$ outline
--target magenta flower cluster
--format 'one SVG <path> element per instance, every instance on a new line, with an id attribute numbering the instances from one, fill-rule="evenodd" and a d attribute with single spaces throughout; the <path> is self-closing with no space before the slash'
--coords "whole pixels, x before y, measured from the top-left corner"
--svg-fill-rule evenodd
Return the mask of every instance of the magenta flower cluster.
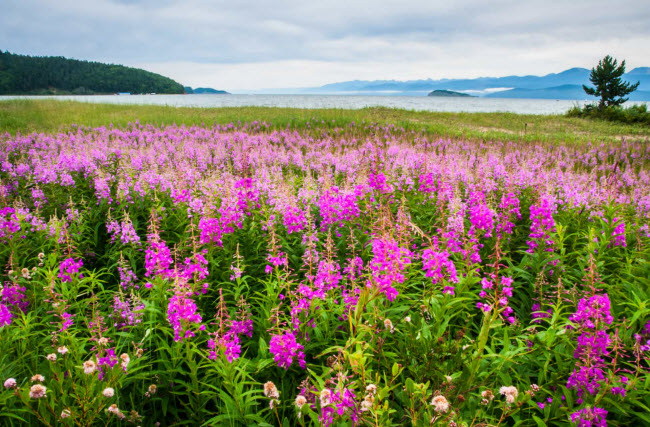
<path id="1" fill-rule="evenodd" d="M 115 353 L 115 347 L 111 348 L 107 348 L 101 356 L 98 353 L 97 358 L 97 370 L 99 374 L 98 377 L 99 381 L 103 380 L 108 371 L 112 370 L 112 368 L 119 362 L 119 357 Z"/>
<path id="2" fill-rule="evenodd" d="M 199 325 L 197 330 L 205 330 L 205 325 L 201 324 L 202 320 L 202 316 L 198 312 L 196 304 L 190 296 L 191 292 L 179 287 L 174 294 L 169 300 L 167 310 L 167 317 L 168 321 L 171 325 L 174 332 L 174 341 L 181 342 L 187 338 L 194 337 L 195 335 L 192 325 Z"/>
<path id="3" fill-rule="evenodd" d="M 284 331 L 272 336 L 270 343 L 269 349 L 279 367 L 283 368 L 287 370 L 295 360 L 302 369 L 306 369 L 305 355 L 303 346 L 297 342 L 295 334 L 290 331 Z"/>
<path id="4" fill-rule="evenodd" d="M 490 312 L 493 308 L 499 309 L 500 314 L 505 320 L 511 324 L 515 323 L 516 319 L 514 315 L 514 310 L 508 305 L 509 299 L 513 294 L 513 285 L 514 281 L 511 277 L 501 276 L 495 274 L 491 274 L 487 277 L 482 278 L 481 283 L 482 289 L 479 295 L 484 301 L 477 303 L 477 307 L 486 313 Z"/>
<path id="5" fill-rule="evenodd" d="M 111 238 L 111 243 L 114 243 L 118 238 L 122 244 L 133 244 L 137 245 L 140 244 L 140 238 L 137 233 L 131 221 L 125 221 L 119 222 L 114 220 L 106 224 L 107 230 Z"/>
<path id="6" fill-rule="evenodd" d="M 446 250 L 435 250 L 430 248 L 424 250 L 421 255 L 425 276 L 432 279 L 433 285 L 445 280 L 452 283 L 458 283 L 458 277 L 456 268 L 454 263 L 450 258 L 450 253 Z M 454 295 L 455 287 L 448 285 L 444 287 L 443 293 Z"/>
<path id="7" fill-rule="evenodd" d="M 370 263 L 370 267 L 372 274 L 372 279 L 368 284 L 369 287 L 374 287 L 386 296 L 389 301 L 393 301 L 397 297 L 398 292 L 393 285 L 403 283 L 405 279 L 404 273 L 406 266 L 410 265 L 412 260 L 413 254 L 409 249 L 400 247 L 397 241 L 391 238 L 375 238 L 372 242 L 372 249 L 373 257 Z"/>
<path id="8" fill-rule="evenodd" d="M 586 395 L 596 396 L 602 385 L 606 380 L 609 351 L 612 342 L 609 334 L 606 330 L 608 325 L 614 321 L 610 311 L 610 301 L 607 294 L 602 294 L 580 299 L 576 312 L 569 318 L 577 327 L 580 334 L 577 338 L 577 346 L 573 356 L 577 359 L 576 367 L 567 380 L 567 387 L 577 391 L 578 403 L 582 404 Z M 602 417 L 603 422 L 606 411 Z"/>
<path id="9" fill-rule="evenodd" d="M 529 239 L 527 243 L 529 247 L 528 252 L 533 254 L 537 248 L 541 248 L 546 251 L 553 251 L 554 241 L 552 237 L 556 230 L 553 215 L 557 209 L 556 204 L 547 197 L 543 197 L 535 204 L 531 205 L 530 210 L 530 219 L 532 223 L 530 230 Z"/>
<path id="10" fill-rule="evenodd" d="M 337 419 L 346 416 L 352 421 L 353 425 L 357 425 L 361 411 L 355 395 L 349 388 L 343 386 L 343 388 L 330 391 L 330 396 L 327 402 L 320 401 L 327 404 L 321 406 L 321 413 L 319 417 L 319 421 L 323 426 L 328 427 L 332 425 Z"/>
<path id="11" fill-rule="evenodd" d="M 593 408 L 587 407 L 571 414 L 570 416 L 571 422 L 575 423 L 579 427 L 607 427 L 606 417 L 608 413 L 605 409 L 594 407 Z"/>
<path id="12" fill-rule="evenodd" d="M 125 298 L 121 295 L 117 294 L 113 298 L 113 312 L 109 316 L 113 318 L 114 322 L 114 326 L 118 329 L 124 329 L 130 326 L 133 326 L 142 322 L 145 306 L 143 303 L 134 301 L 132 298 Z"/>
<path id="13" fill-rule="evenodd" d="M 80 259 L 75 261 L 75 258 L 67 258 L 60 264 L 58 277 L 64 282 L 68 282 L 72 281 L 72 275 L 78 273 L 80 268 L 83 266 L 83 261 Z M 83 278 L 83 274 L 79 274 L 79 278 Z"/>
<path id="14" fill-rule="evenodd" d="M 16 214 L 16 209 L 9 207 L 0 208 L 0 242 L 4 242 L 8 239 L 12 238 L 14 234 L 21 230 L 20 221 Z"/>
<path id="15" fill-rule="evenodd" d="M 165 277 L 172 275 L 173 271 L 169 269 L 174 260 L 171 257 L 171 253 L 165 242 L 161 241 L 155 238 L 150 243 L 149 247 L 145 251 L 145 268 L 146 270 L 145 277 L 152 277 L 158 275 Z"/>
<path id="16" fill-rule="evenodd" d="M 253 321 L 249 318 L 245 318 L 241 320 L 231 321 L 227 330 L 223 335 L 219 335 L 219 332 L 211 333 L 212 337 L 208 339 L 207 345 L 209 350 L 208 359 L 217 360 L 217 349 L 222 350 L 227 360 L 231 363 L 236 359 L 240 357 L 241 351 L 241 336 L 252 337 L 253 327 Z"/>
<path id="17" fill-rule="evenodd" d="M 0 327 L 6 326 L 10 325 L 13 317 L 13 315 L 9 309 L 4 303 L 0 303 Z"/>

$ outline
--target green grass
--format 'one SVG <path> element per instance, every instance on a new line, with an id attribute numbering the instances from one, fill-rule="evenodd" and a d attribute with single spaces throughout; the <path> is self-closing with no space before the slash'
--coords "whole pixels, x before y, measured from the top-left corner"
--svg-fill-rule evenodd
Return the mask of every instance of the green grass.
<path id="1" fill-rule="evenodd" d="M 457 113 L 412 111 L 379 107 L 371 107 L 358 110 L 330 109 L 306 109 L 263 107 L 242 107 L 198 108 L 144 105 L 115 105 L 53 100 L 9 100 L 0 102 L 0 132 L 18 133 L 64 131 L 74 124 L 90 126 L 103 126 L 111 124 L 123 126 L 136 121 L 145 124 L 221 124 L 243 122 L 264 121 L 276 128 L 294 127 L 303 129 L 308 122 L 324 122 L 328 126 L 341 126 L 354 122 L 393 124 L 408 130 L 421 130 L 440 137 L 486 140 L 508 140 L 536 142 L 611 142 L 622 138 L 650 140 L 650 127 L 642 124 L 627 124 L 570 117 L 562 115 L 525 115 L 510 113 Z"/>

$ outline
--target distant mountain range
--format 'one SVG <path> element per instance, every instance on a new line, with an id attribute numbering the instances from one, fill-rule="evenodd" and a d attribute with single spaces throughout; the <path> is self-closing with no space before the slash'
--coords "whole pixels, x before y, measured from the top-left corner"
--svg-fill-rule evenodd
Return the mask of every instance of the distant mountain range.
<path id="1" fill-rule="evenodd" d="M 567 99 L 572 100 L 594 100 L 581 89 L 583 84 L 591 86 L 589 79 L 590 70 L 585 68 L 572 68 L 562 72 L 538 76 L 531 75 L 523 76 L 485 77 L 469 79 L 412 80 L 408 81 L 386 80 L 364 81 L 357 80 L 328 84 L 320 87 L 285 90 L 281 89 L 263 91 L 267 93 L 325 94 L 389 95 L 407 95 L 424 96 L 434 90 L 443 90 L 459 92 L 477 96 L 507 98 Z M 630 95 L 630 100 L 645 101 L 650 101 L 650 67 L 638 67 L 623 75 L 624 79 L 633 83 L 639 81 L 640 85 L 637 91 Z"/>
<path id="2" fill-rule="evenodd" d="M 485 97 L 496 98 L 517 98 L 540 99 L 585 100 L 596 99 L 585 94 L 582 85 L 563 85 L 553 87 L 536 89 L 516 88 L 503 91 L 495 92 L 485 95 Z M 633 101 L 650 101 L 650 91 L 637 90 L 626 97 Z M 650 89 L 650 85 L 645 86 Z"/>

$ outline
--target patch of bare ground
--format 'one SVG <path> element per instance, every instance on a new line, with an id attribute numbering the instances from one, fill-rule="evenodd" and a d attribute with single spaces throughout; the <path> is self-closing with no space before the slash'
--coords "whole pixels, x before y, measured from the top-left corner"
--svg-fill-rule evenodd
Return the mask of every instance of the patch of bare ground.
<path id="1" fill-rule="evenodd" d="M 509 129 L 493 127 L 475 127 L 474 129 L 485 133 L 490 132 L 500 132 L 510 134 L 516 134 L 520 133 Z"/>
<path id="2" fill-rule="evenodd" d="M 633 135 L 627 134 L 629 135 L 613 135 L 610 137 L 621 142 L 624 139 L 628 141 L 639 141 L 650 142 L 650 135 Z M 591 136 L 592 133 L 584 131 L 575 131 L 574 134 L 582 136 Z"/>
<path id="3" fill-rule="evenodd" d="M 650 136 L 646 135 L 618 135 L 614 137 L 615 139 L 620 141 L 624 139 L 628 141 L 642 141 L 646 142 L 650 141 Z"/>

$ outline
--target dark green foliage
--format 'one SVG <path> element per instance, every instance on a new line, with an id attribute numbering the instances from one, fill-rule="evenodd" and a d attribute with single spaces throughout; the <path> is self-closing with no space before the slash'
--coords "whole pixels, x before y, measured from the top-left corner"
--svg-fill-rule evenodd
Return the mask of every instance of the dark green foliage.
<path id="1" fill-rule="evenodd" d="M 605 120 L 630 124 L 639 124 L 650 125 L 650 114 L 645 103 L 624 108 L 620 106 L 611 107 L 607 107 L 600 109 L 592 105 L 586 105 L 582 108 L 577 105 L 567 112 L 567 117 L 575 117 L 584 118 Z"/>
<path id="2" fill-rule="evenodd" d="M 616 60 L 608 55 L 600 61 L 596 67 L 591 70 L 590 79 L 595 88 L 590 88 L 584 85 L 583 86 L 584 91 L 589 95 L 600 97 L 598 108 L 602 110 L 604 107 L 619 106 L 628 100 L 625 96 L 631 93 L 637 89 L 640 83 L 631 84 L 622 80 L 621 77 L 625 72 L 625 59 L 619 66 Z"/>
<path id="3" fill-rule="evenodd" d="M 83 94 L 128 92 L 137 94 L 148 93 L 183 94 L 184 90 L 182 85 L 169 78 L 154 73 L 139 69 L 117 65 L 69 59 L 62 57 L 33 57 L 25 55 L 19 55 L 0 51 L 0 94 Z"/>

